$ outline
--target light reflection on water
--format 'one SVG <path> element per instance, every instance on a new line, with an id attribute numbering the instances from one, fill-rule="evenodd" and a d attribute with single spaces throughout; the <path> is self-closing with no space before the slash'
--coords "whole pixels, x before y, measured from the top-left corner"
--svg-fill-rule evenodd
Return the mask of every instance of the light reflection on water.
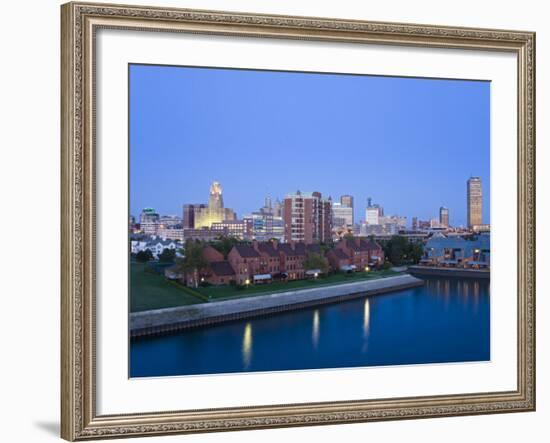
<path id="1" fill-rule="evenodd" d="M 242 346 L 242 351 L 243 365 L 245 369 L 248 369 L 250 365 L 252 356 L 252 326 L 249 321 L 245 326 L 243 335 Z"/>
<path id="2" fill-rule="evenodd" d="M 132 377 L 197 374 L 370 366 L 441 362 L 484 361 L 490 359 L 490 319 L 489 282 L 485 280 L 428 279 L 424 286 L 382 295 L 366 297 L 318 307 L 183 331 L 176 334 L 146 338 L 131 341 L 130 368 Z"/>
<path id="3" fill-rule="evenodd" d="M 320 325 L 319 310 L 317 309 L 316 308 L 313 314 L 312 336 L 312 340 L 313 348 L 317 349 L 319 343 Z"/>
<path id="4" fill-rule="evenodd" d="M 367 338 L 369 334 L 370 314 L 370 305 L 369 298 L 365 299 L 364 307 L 363 312 L 364 310 L 363 317 L 364 315 L 363 326 L 363 337 Z"/>

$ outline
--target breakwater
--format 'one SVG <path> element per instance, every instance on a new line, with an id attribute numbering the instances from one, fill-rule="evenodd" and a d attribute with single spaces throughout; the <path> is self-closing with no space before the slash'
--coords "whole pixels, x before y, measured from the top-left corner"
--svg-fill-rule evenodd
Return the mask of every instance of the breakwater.
<path id="1" fill-rule="evenodd" d="M 334 303 L 368 295 L 374 295 L 401 290 L 423 285 L 424 281 L 407 274 L 399 276 L 353 282 L 321 287 L 302 289 L 263 295 L 253 296 L 230 300 L 139 312 L 130 314 L 130 337 L 135 338 L 145 336 L 171 333 L 190 328 L 246 318 L 255 317 L 331 303 Z"/>
<path id="2" fill-rule="evenodd" d="M 486 269 L 475 269 L 435 267 L 423 266 L 409 266 L 407 271 L 413 275 L 429 277 L 454 277 L 463 278 L 486 279 L 490 279 L 490 270 Z"/>

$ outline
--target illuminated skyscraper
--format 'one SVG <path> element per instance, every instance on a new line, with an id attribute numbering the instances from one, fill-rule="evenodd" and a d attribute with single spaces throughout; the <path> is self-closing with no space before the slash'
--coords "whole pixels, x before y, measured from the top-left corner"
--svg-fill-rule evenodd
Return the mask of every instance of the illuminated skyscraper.
<path id="1" fill-rule="evenodd" d="M 482 225 L 482 192 L 481 177 L 470 177 L 467 181 L 467 224 L 470 229 L 477 225 Z"/>
<path id="2" fill-rule="evenodd" d="M 199 207 L 194 209 L 194 229 L 205 228 L 210 228 L 212 224 L 230 220 L 236 220 L 236 213 L 231 209 L 224 207 L 221 184 L 218 182 L 213 182 L 210 188 L 208 207 Z"/>

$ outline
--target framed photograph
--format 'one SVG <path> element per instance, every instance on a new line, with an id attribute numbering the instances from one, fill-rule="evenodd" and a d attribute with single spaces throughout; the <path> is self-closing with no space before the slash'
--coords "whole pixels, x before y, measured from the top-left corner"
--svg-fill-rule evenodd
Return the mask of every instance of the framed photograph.
<path id="1" fill-rule="evenodd" d="M 535 37 L 531 32 L 82 3 L 62 5 L 62 438 L 76 440 L 529 411 L 535 410 Z"/>

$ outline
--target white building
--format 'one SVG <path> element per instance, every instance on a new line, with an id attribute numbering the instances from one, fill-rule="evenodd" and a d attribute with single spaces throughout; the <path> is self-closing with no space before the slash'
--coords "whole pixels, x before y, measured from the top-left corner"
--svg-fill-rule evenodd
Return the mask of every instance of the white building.
<path id="1" fill-rule="evenodd" d="M 380 217 L 383 216 L 383 209 L 379 204 L 371 205 L 370 202 L 366 209 L 366 215 L 365 219 L 367 224 L 370 225 L 379 225 L 380 223 Z"/>
<path id="2" fill-rule="evenodd" d="M 333 227 L 352 226 L 353 224 L 353 207 L 337 202 L 332 203 L 332 210 L 333 214 L 332 218 L 333 222 Z"/>
<path id="3" fill-rule="evenodd" d="M 158 258 L 162 253 L 166 249 L 176 250 L 180 247 L 179 243 L 173 240 L 162 240 L 159 238 L 152 238 L 150 239 L 145 239 L 131 240 L 131 253 L 136 254 L 142 251 L 150 250 L 154 258 Z"/>

